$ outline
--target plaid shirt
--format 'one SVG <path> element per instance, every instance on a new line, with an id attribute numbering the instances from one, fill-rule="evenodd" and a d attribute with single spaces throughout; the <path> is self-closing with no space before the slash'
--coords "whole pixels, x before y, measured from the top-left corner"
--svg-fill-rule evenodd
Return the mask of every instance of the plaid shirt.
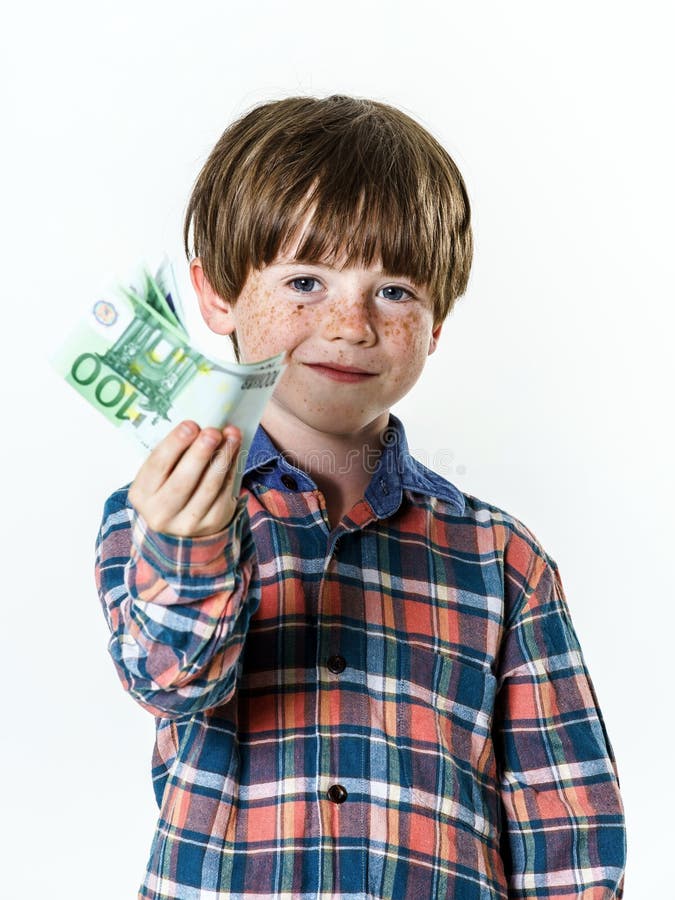
<path id="1" fill-rule="evenodd" d="M 622 897 L 626 834 L 614 758 L 570 617 L 557 565 L 526 526 L 506 512 L 466 494 L 410 456 L 401 422 L 392 415 L 384 446 L 364 496 L 332 531 L 314 481 L 279 454 L 261 427 L 255 435 L 234 520 L 218 534 L 189 539 L 154 532 L 129 503 L 125 487 L 107 499 L 97 543 L 96 576 L 98 590 L 112 634 L 109 649 L 125 689 L 157 718 L 153 776 L 160 813 L 140 898 L 194 900 L 218 898 L 532 898 L 605 900 Z"/>

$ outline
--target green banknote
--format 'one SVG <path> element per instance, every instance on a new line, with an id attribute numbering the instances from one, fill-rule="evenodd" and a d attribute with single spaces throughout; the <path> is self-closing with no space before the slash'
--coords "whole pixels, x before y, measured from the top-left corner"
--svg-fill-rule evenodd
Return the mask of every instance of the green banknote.
<path id="1" fill-rule="evenodd" d="M 227 423 L 236 425 L 242 431 L 242 443 L 233 490 L 238 495 L 248 452 L 265 407 L 284 368 L 283 353 L 256 363 L 241 364 L 212 360 L 191 346 L 189 336 L 182 321 L 182 307 L 170 261 L 166 257 L 155 276 L 142 268 L 129 284 L 121 285 L 95 300 L 63 344 L 49 360 L 66 381 L 107 418 L 112 425 L 130 435 L 150 451 L 179 421 L 192 419 L 202 427 L 211 426 L 221 429 Z"/>

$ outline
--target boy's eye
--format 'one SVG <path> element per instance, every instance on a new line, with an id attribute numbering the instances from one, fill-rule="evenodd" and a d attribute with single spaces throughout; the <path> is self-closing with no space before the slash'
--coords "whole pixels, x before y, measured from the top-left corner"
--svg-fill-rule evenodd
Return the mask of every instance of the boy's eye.
<path id="1" fill-rule="evenodd" d="M 311 284 L 319 284 L 318 280 L 315 278 L 307 276 L 293 278 L 289 283 L 293 288 L 303 293 L 311 293 Z"/>
<path id="2" fill-rule="evenodd" d="M 309 276 L 301 276 L 293 279 L 288 283 L 297 291 L 303 293 L 313 293 L 313 285 L 321 285 L 317 278 Z M 410 291 L 398 286 L 392 285 L 379 289 L 383 292 L 386 292 L 384 298 L 393 301 L 399 301 L 411 296 Z"/>
<path id="3" fill-rule="evenodd" d="M 385 292 L 394 292 L 402 293 L 408 296 L 411 296 L 409 292 L 404 288 L 392 285 L 380 289 Z M 384 298 L 394 301 L 404 299 L 400 296 L 392 296 L 391 293 Z"/>

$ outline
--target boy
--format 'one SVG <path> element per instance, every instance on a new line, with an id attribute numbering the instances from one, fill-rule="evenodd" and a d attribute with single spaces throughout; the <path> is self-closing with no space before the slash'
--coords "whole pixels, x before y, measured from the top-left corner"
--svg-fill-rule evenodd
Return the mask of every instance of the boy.
<path id="1" fill-rule="evenodd" d="M 419 124 L 392 107 L 365 99 L 293 97 L 256 108 L 226 129 L 201 171 L 189 202 L 185 225 L 186 253 L 193 226 L 191 276 L 203 317 L 213 331 L 232 338 L 238 360 L 255 361 L 285 350 L 287 366 L 257 430 L 238 499 L 228 492 L 237 462 L 237 431 L 181 423 L 151 452 L 132 483 L 108 498 L 97 543 L 96 581 L 112 633 L 110 650 L 124 687 L 157 718 L 153 778 L 160 814 L 141 894 L 143 898 L 291 897 L 322 898 L 621 898 L 626 838 L 614 758 L 568 612 L 557 565 L 525 525 L 506 512 L 463 492 L 409 456 L 403 425 L 388 409 L 411 389 L 438 342 L 444 319 L 466 287 L 472 255 L 469 206 L 461 175 L 444 149 Z"/>

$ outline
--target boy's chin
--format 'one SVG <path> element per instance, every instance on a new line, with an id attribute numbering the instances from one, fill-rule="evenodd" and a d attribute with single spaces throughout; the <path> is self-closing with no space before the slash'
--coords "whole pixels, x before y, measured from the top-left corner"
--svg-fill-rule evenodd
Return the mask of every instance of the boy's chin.
<path id="1" fill-rule="evenodd" d="M 389 411 L 378 409 L 360 409 L 353 406 L 345 406 L 334 406 L 315 409 L 302 410 L 299 416 L 306 425 L 321 433 L 338 437 L 348 435 L 356 435 L 374 428 L 385 428 L 389 418 Z"/>

